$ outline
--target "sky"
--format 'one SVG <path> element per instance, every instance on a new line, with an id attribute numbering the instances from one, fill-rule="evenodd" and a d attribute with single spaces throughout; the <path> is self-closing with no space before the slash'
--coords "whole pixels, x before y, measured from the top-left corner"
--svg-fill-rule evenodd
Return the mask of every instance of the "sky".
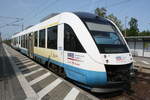
<path id="1" fill-rule="evenodd" d="M 122 21 L 123 26 L 125 26 L 125 17 L 127 18 L 126 20 L 126 24 L 128 28 L 128 22 L 132 16 L 133 17 L 137 19 L 138 19 L 138 26 L 140 30 L 141 31 L 146 30 L 150 30 L 150 4 L 150 0 L 0 0 L 0 31 L 2 35 L 3 39 L 10 38 L 14 33 L 19 32 L 22 30 L 22 24 L 26 27 L 32 25 L 38 24 L 42 18 L 52 13 L 56 13 L 59 12 L 59 13 L 68 11 L 71 12 L 79 11 L 86 12 L 94 13 L 94 9 L 98 7 L 100 8 L 102 7 L 106 7 L 107 9 L 107 14 L 111 14 L 112 13 L 116 16 Z M 14 24 L 15 21 L 19 21 L 15 23 Z"/>

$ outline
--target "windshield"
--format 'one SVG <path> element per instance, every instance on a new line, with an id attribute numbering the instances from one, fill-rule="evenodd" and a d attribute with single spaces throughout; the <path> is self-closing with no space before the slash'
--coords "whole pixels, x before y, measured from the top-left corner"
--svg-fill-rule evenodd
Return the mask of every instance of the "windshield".
<path id="1" fill-rule="evenodd" d="M 117 29 L 116 29 L 114 25 L 113 26 L 110 22 L 106 21 L 108 22 L 104 21 L 106 22 L 95 21 L 96 20 L 92 21 L 85 21 L 85 23 L 89 30 L 96 43 L 98 48 L 101 53 L 124 53 L 129 52 L 124 41 L 122 37 L 119 33 Z"/>
<path id="2" fill-rule="evenodd" d="M 87 22 L 86 23 L 94 38 L 97 44 L 112 44 L 116 45 L 125 44 L 120 35 L 118 34 L 117 33 L 115 29 L 110 25 L 98 24 L 99 23 Z"/>

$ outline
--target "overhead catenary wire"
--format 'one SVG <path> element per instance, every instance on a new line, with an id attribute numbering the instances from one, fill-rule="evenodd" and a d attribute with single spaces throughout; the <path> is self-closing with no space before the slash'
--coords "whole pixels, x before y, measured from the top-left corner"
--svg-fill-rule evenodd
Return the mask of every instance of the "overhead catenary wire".
<path id="1" fill-rule="evenodd" d="M 0 18 L 7 19 L 12 19 L 23 20 L 22 18 L 10 17 L 4 16 L 0 16 Z"/>
<path id="2" fill-rule="evenodd" d="M 12 17 L 4 16 L 0 16 L 0 18 L 5 19 L 15 19 L 15 21 L 2 25 L 0 27 L 1 28 L 5 27 L 11 24 L 13 24 L 17 22 L 19 22 L 23 20 L 23 18 Z"/>
<path id="3" fill-rule="evenodd" d="M 39 16 L 40 14 L 43 13 L 45 9 L 47 9 L 48 7 L 51 7 L 50 4 L 53 4 L 54 5 L 58 0 L 55 0 L 53 2 L 50 2 L 50 0 L 47 1 L 47 0 L 45 2 L 41 3 L 37 8 L 37 9 L 33 11 L 33 10 L 30 13 L 28 13 L 28 15 L 31 15 L 30 17 L 24 17 L 24 21 L 30 20 L 29 19 L 32 20 L 32 19 L 35 19 L 35 17 Z M 47 4 L 46 6 L 45 4 Z M 40 8 L 38 9 L 38 8 Z M 37 11 L 36 11 L 37 10 Z"/>
<path id="4" fill-rule="evenodd" d="M 109 8 L 121 5 L 126 3 L 132 0 L 122 0 L 116 3 L 110 4 L 111 5 L 108 4 L 110 0 L 104 0 L 106 1 L 105 2 L 104 6 L 100 6 L 105 8 L 107 8 L 105 9 Z M 100 4 L 99 3 L 103 1 L 105 1 L 103 0 L 99 1 L 97 0 L 93 2 L 96 2 L 94 3 L 99 5 L 97 7 L 98 9 Z M 91 11 L 93 11 L 92 9 Z M 92 0 L 92 1 L 93 1 L 94 0 Z M 91 4 L 92 4 L 92 3 L 91 2 Z"/>
<path id="5" fill-rule="evenodd" d="M 122 0 L 112 4 L 108 4 L 110 3 L 107 1 L 111 1 L 109 0 L 105 0 L 105 4 L 104 5 L 106 6 L 100 6 L 105 8 L 108 10 L 110 8 L 115 7 L 121 5 L 122 5 L 131 1 L 133 0 Z M 95 4 L 101 5 L 99 3 L 101 2 L 97 1 L 96 2 Z M 92 13 L 95 9 L 92 9 L 94 10 L 91 10 Z M 97 6 L 97 8 L 101 7 L 99 6 Z M 118 10 L 120 10 L 119 8 Z M 103 1 L 104 0 L 102 0 L 102 1 Z"/>
<path id="6" fill-rule="evenodd" d="M 3 25 L 1 26 L 0 27 L 1 28 L 8 26 L 11 24 L 13 24 L 20 21 L 17 20 Z"/>
<path id="7" fill-rule="evenodd" d="M 100 3 L 104 2 L 105 0 L 91 0 L 93 2 L 91 3 L 91 9 L 90 12 L 94 12 L 96 8 L 99 8 Z M 95 9 L 92 8 L 92 6 L 95 6 L 96 3 L 96 8 Z M 93 4 L 94 4 L 94 5 Z"/>
<path id="8" fill-rule="evenodd" d="M 126 3 L 132 0 L 123 0 L 119 1 L 119 2 L 108 5 L 107 4 L 107 8 L 109 8 L 121 5 Z M 107 0 L 107 1 L 108 1 L 109 0 Z"/>
<path id="9" fill-rule="evenodd" d="M 33 16 L 34 17 L 36 17 L 45 11 L 46 9 L 51 7 L 55 5 L 54 4 L 58 2 L 59 1 L 61 0 L 55 0 L 52 2 L 47 3 L 47 6 L 46 6 Z M 52 4 L 51 6 L 49 5 Z"/>
<path id="10" fill-rule="evenodd" d="M 13 25 L 16 23 L 24 20 L 27 19 L 26 17 L 22 18 L 13 17 L 1 16 L 0 17 L 0 18 L 7 19 L 16 19 L 16 21 L 11 22 L 0 26 L 0 28 L 3 28 L 7 26 L 12 26 L 10 25 L 15 26 L 23 26 L 25 25 L 21 25 L 17 24 L 19 25 Z M 33 13 L 33 12 L 34 11 L 30 12 L 30 14 L 28 12 L 28 16 L 29 15 Z M 42 5 L 40 4 L 38 7 L 40 7 Z M 45 2 L 41 4 L 47 3 Z M 22 29 L 23 31 L 23 28 Z"/>
<path id="11" fill-rule="evenodd" d="M 27 17 L 26 19 L 26 16 L 23 18 L 7 17 L 5 16 L 0 16 L 0 18 L 7 19 L 15 19 L 17 20 L 9 23 L 7 23 L 5 24 L 0 26 L 0 28 L 3 28 L 9 26 L 22 26 L 22 31 L 24 26 L 23 24 L 21 25 L 15 23 L 25 20 L 24 21 L 28 19 Z M 42 9 L 41 7 L 41 11 L 40 9 L 35 15 L 34 13 L 34 17 L 33 15 L 31 19 L 35 18 L 37 16 L 43 12 L 43 11 L 49 7 L 52 7 L 50 6 L 48 5 L 52 4 L 54 5 L 57 1 L 58 3 L 58 0 L 54 0 L 53 2 L 47 3 L 45 3 L 51 1 L 49 0 L 47 2 L 47 0 L 46 1 L 39 5 L 38 7 L 42 6 L 42 8 L 44 4 L 48 4 L 47 6 Z M 33 11 L 32 12 L 28 15 L 32 15 Z M 40 11 L 40 12 L 39 13 L 39 11 Z"/>
<path id="12" fill-rule="evenodd" d="M 0 28 L 6 27 L 7 26 L 11 26 L 11 24 L 15 24 L 16 22 L 21 22 L 19 21 L 27 20 L 27 17 L 21 18 L 14 17 L 0 16 L 0 18 L 7 19 L 15 19 L 17 20 L 9 23 L 7 23 L 5 24 L 0 26 Z M 38 7 L 42 6 L 44 4 L 48 4 L 46 2 L 48 1 L 46 0 L 46 1 L 39 5 Z M 29 14 L 28 12 L 28 15 L 32 15 L 33 11 L 32 10 Z M 33 15 L 33 17 L 34 17 L 34 16 Z M 15 26 L 16 26 L 17 25 L 15 25 Z"/>
<path id="13" fill-rule="evenodd" d="M 49 0 L 46 0 L 46 1 L 37 6 L 36 9 L 29 10 L 31 11 L 27 13 L 26 12 L 24 19 L 24 21 L 34 16 L 35 12 L 38 13 L 40 11 L 38 10 L 37 12 L 37 9 L 41 9 L 45 3 L 46 5 Z M 41 0 L 43 1 L 45 0 Z"/>

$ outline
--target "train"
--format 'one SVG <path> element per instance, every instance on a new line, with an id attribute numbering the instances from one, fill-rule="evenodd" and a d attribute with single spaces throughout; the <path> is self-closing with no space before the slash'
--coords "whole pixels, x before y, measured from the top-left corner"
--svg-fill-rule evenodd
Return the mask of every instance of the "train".
<path id="1" fill-rule="evenodd" d="M 133 58 L 128 45 L 119 29 L 115 24 L 115 23 L 110 20 L 91 13 L 83 12 L 63 12 L 54 15 L 46 19 L 38 24 L 24 30 L 23 31 L 13 35 L 11 39 L 11 43 L 12 47 L 18 50 L 22 53 L 33 59 L 38 62 L 45 65 L 52 70 L 57 73 L 72 80 L 81 86 L 86 88 L 93 92 L 113 92 L 123 90 L 130 86 L 132 75 L 134 74 L 133 69 Z"/>

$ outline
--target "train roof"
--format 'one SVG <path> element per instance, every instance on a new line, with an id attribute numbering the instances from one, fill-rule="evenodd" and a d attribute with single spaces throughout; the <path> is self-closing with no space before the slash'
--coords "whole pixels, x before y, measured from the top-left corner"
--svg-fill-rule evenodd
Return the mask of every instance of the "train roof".
<path id="1" fill-rule="evenodd" d="M 98 15 L 92 13 L 84 12 L 74 12 L 74 14 L 76 14 L 79 18 L 84 19 L 97 19 L 103 21 L 108 21 L 106 18 L 98 16 Z"/>
<path id="2" fill-rule="evenodd" d="M 91 13 L 85 12 L 72 12 L 75 14 L 79 17 L 82 18 L 95 18 L 99 16 L 96 15 Z"/>
<path id="3" fill-rule="evenodd" d="M 106 18 L 100 17 L 98 15 L 86 12 L 65 12 L 61 13 L 56 13 L 51 15 L 53 16 L 50 15 L 46 17 L 43 19 L 41 20 L 43 21 L 29 28 L 24 30 L 25 31 L 19 32 L 19 33 L 12 36 L 12 38 L 16 37 L 17 36 L 22 35 L 29 32 L 33 29 L 34 31 L 35 28 L 39 28 L 40 27 L 46 23 L 47 23 L 52 19 L 57 19 L 61 16 L 67 14 L 65 13 L 72 14 L 73 14 L 77 16 L 83 21 L 85 19 L 97 19 L 101 21 L 106 22 L 108 21 Z"/>

